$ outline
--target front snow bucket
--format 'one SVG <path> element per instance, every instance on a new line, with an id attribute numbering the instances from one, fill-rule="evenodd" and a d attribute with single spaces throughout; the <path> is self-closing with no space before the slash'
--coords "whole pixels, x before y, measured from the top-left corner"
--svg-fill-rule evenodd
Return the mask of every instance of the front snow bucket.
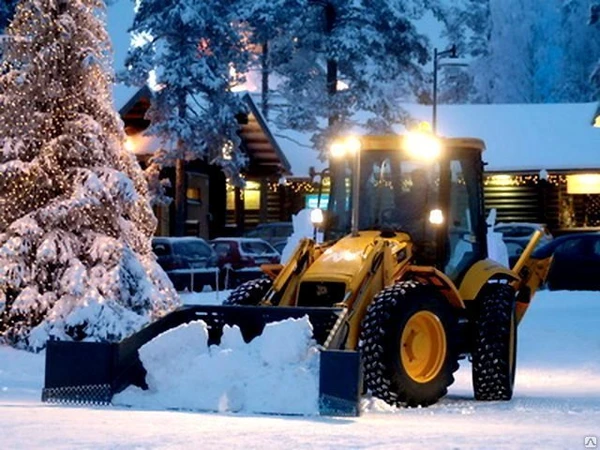
<path id="1" fill-rule="evenodd" d="M 313 336 L 317 343 L 323 345 L 344 311 L 340 308 L 257 307 L 253 306 L 192 306 L 180 308 L 118 343 L 105 343 L 50 341 L 47 345 L 45 383 L 41 399 L 46 402 L 63 403 L 110 404 L 113 395 L 132 385 L 146 389 L 146 372 L 139 358 L 138 349 L 155 337 L 168 330 L 196 320 L 202 320 L 207 324 L 209 335 L 209 345 L 220 343 L 224 325 L 239 326 L 245 342 L 249 342 L 262 333 L 266 324 L 287 319 L 308 316 L 313 328 Z M 322 413 L 328 415 L 356 415 L 358 411 L 358 377 L 361 368 L 356 352 L 335 352 L 323 351 L 321 358 L 321 379 L 320 400 Z"/>
<path id="2" fill-rule="evenodd" d="M 356 351 L 332 350 L 322 350 L 320 356 L 319 397 L 319 414 L 326 416 L 360 416 L 360 398 L 362 390 L 362 369 L 360 353 Z"/>

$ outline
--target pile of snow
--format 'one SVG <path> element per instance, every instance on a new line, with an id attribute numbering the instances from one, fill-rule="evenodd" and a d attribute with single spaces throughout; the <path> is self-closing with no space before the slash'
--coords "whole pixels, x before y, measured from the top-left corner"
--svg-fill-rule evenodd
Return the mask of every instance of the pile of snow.
<path id="1" fill-rule="evenodd" d="M 504 241 L 502 233 L 494 231 L 494 227 L 497 222 L 497 210 L 493 207 L 486 219 L 487 229 L 487 238 L 488 258 L 500 263 L 505 267 L 509 267 L 509 257 L 507 245 Z"/>
<path id="2" fill-rule="evenodd" d="M 304 238 L 314 238 L 314 227 L 310 219 L 311 212 L 311 208 L 304 208 L 295 215 L 292 216 L 293 229 L 293 233 L 289 236 L 285 247 L 283 248 L 281 258 L 280 260 L 281 264 L 286 264 L 300 242 Z M 317 236 L 317 242 L 321 241 L 320 236 Z"/>
<path id="3" fill-rule="evenodd" d="M 158 408 L 228 412 L 267 413 L 309 415 L 318 415 L 318 402 L 319 352 L 312 337 L 312 326 L 306 316 L 300 319 L 288 319 L 281 322 L 267 324 L 262 334 L 249 343 L 245 343 L 238 327 L 225 327 L 220 345 L 208 346 L 208 330 L 204 321 L 195 321 L 167 331 L 142 347 L 139 352 L 141 360 L 147 372 L 146 381 L 150 388 L 146 391 L 133 386 L 113 398 L 113 404 L 154 409 Z"/>

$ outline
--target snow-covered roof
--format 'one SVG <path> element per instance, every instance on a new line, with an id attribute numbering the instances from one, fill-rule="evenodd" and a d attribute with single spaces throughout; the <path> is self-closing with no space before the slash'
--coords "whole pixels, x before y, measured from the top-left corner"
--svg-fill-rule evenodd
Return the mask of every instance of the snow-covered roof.
<path id="1" fill-rule="evenodd" d="M 119 111 L 131 100 L 140 89 L 139 87 L 128 86 L 122 83 L 114 83 L 113 86 L 113 100 L 116 110 Z"/>
<path id="2" fill-rule="evenodd" d="M 161 143 L 159 139 L 154 136 L 148 135 L 141 133 L 132 134 L 127 136 L 127 141 L 130 142 L 131 147 L 131 151 L 136 155 L 140 156 L 145 155 L 151 155 L 161 148 Z"/>
<path id="3" fill-rule="evenodd" d="M 487 144 L 484 156 L 487 171 L 519 171 L 600 169 L 600 129 L 591 127 L 599 105 L 595 103 L 580 103 L 576 104 L 503 104 L 481 105 L 438 105 L 437 122 L 439 135 L 450 137 L 474 137 L 482 139 Z M 256 107 L 252 112 L 262 119 L 261 130 L 266 124 L 269 141 L 286 168 L 289 161 L 291 177 L 308 178 L 311 166 L 318 172 L 326 167 L 328 162 L 319 160 L 317 151 L 313 149 L 310 133 L 281 128 L 271 117 L 266 122 Z M 121 111 L 141 90 L 117 84 L 114 89 L 115 106 Z M 416 121 L 431 120 L 433 107 L 425 105 L 401 104 Z M 136 142 L 136 154 L 150 154 L 159 147 L 154 138 L 139 136 L 140 142 Z M 366 113 L 359 113 L 355 118 L 358 122 L 365 121 L 370 116 Z M 260 94 L 253 93 L 248 96 L 256 105 L 260 100 Z M 404 132 L 399 126 L 397 132 Z"/>
<path id="4" fill-rule="evenodd" d="M 577 104 L 505 104 L 483 105 L 439 105 L 437 114 L 438 134 L 448 137 L 474 137 L 483 139 L 487 145 L 484 157 L 487 171 L 506 171 L 588 169 L 600 169 L 600 130 L 591 126 L 597 107 L 596 103 Z M 317 171 L 326 167 L 326 163 L 319 160 L 317 151 L 313 150 L 310 140 L 311 134 L 281 129 L 270 121 L 271 130 L 290 163 L 293 176 L 306 178 L 312 165 Z M 402 105 L 414 119 L 431 121 L 432 113 L 431 106 L 411 104 Z"/>
<path id="5" fill-rule="evenodd" d="M 485 170 L 492 171 L 540 170 L 600 169 L 600 130 L 591 126 L 596 112 L 597 103 L 584 103 L 582 104 L 513 104 L 491 105 L 443 105 L 438 108 L 438 130 L 440 134 L 448 136 L 469 136 L 481 138 L 485 141 L 487 149 L 483 158 L 489 163 Z M 420 107 L 419 118 L 427 119 L 431 117 L 430 108 Z"/>

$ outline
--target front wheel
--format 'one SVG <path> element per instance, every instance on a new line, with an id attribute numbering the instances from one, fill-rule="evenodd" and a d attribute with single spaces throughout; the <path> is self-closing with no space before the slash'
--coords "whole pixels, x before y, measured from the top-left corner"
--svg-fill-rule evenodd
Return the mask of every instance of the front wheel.
<path id="1" fill-rule="evenodd" d="M 386 288 L 377 295 L 368 309 L 364 320 L 361 335 L 361 349 L 363 358 L 366 387 L 376 396 L 391 405 L 406 406 L 426 406 L 436 402 L 447 393 L 447 387 L 454 382 L 453 374 L 458 368 L 457 333 L 457 317 L 445 298 L 440 295 L 433 287 L 408 281 Z"/>
<path id="2" fill-rule="evenodd" d="M 238 305 L 253 306 L 258 305 L 261 300 L 263 300 L 272 285 L 272 280 L 267 278 L 260 278 L 258 279 L 250 280 L 238 286 L 223 303 L 225 305 Z"/>
<path id="3" fill-rule="evenodd" d="M 479 305 L 479 311 L 475 327 L 475 344 L 472 359 L 472 374 L 475 399 L 488 401 L 499 400 L 510 400 L 513 394 L 516 366 L 517 332 L 515 290 L 508 284 L 495 283 L 486 285 L 478 297 Z"/>

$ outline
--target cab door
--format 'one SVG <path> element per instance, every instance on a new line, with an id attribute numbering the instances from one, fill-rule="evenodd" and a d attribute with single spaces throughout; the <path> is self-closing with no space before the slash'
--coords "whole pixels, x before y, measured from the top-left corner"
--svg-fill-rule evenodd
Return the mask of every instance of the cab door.
<path id="1" fill-rule="evenodd" d="M 473 151 L 465 152 L 447 161 L 445 175 L 442 182 L 445 186 L 443 195 L 446 199 L 446 225 L 444 231 L 446 239 L 444 261 L 444 271 L 456 284 L 471 266 L 478 261 L 483 259 L 487 256 L 486 233 L 484 213 L 480 154 Z"/>

